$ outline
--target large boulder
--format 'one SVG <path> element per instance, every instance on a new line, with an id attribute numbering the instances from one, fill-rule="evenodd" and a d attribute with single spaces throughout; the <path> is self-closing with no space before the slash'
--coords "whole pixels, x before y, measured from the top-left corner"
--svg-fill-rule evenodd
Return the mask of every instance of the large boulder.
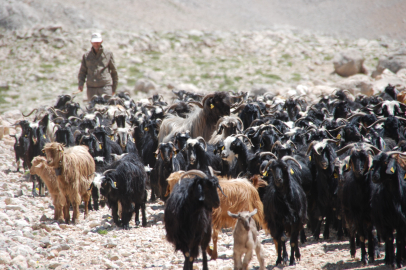
<path id="1" fill-rule="evenodd" d="M 363 65 L 364 61 L 364 59 L 362 55 L 359 51 L 351 49 L 352 50 L 347 50 L 336 54 L 333 60 L 334 68 L 336 73 L 341 76 L 343 77 L 347 77 L 360 73 L 367 74 L 367 71 Z"/>
<path id="2" fill-rule="evenodd" d="M 404 68 L 406 68 L 406 47 L 402 47 L 392 54 L 388 55 L 390 56 L 380 58 L 377 66 L 375 71 L 372 73 L 372 77 L 375 77 L 381 74 L 386 68 L 394 73 L 395 73 Z"/>
<path id="3" fill-rule="evenodd" d="M 140 79 L 136 82 L 134 90 L 136 92 L 142 92 L 147 93 L 151 90 L 156 90 L 157 88 L 156 84 L 153 82 L 147 79 Z"/>
<path id="4" fill-rule="evenodd" d="M 368 75 L 358 74 L 342 80 L 333 85 L 336 89 L 343 90 L 348 90 L 354 95 L 361 94 L 359 93 L 364 94 L 369 96 L 373 94 L 372 86 L 373 84 L 371 79 Z"/>

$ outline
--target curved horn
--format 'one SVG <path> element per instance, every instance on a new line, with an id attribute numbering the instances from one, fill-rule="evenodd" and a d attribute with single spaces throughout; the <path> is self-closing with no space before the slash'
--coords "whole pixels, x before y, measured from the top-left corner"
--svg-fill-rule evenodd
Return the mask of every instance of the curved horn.
<path id="1" fill-rule="evenodd" d="M 394 116 L 398 119 L 401 120 L 406 121 L 406 119 L 398 116 Z"/>
<path id="2" fill-rule="evenodd" d="M 314 145 L 318 143 L 318 141 L 312 141 L 308 147 L 307 152 L 306 150 L 306 155 L 308 155 L 310 151 L 313 147 Z M 321 154 L 316 151 L 318 155 L 319 153 L 319 155 Z"/>
<path id="3" fill-rule="evenodd" d="M 63 120 L 61 121 L 65 120 L 65 119 L 61 117 L 58 117 L 52 120 L 52 122 L 55 122 L 57 120 Z"/>
<path id="4" fill-rule="evenodd" d="M 82 120 L 82 119 L 74 116 L 71 116 L 67 119 L 71 120 L 72 119 Z"/>
<path id="5" fill-rule="evenodd" d="M 336 151 L 337 155 L 340 155 L 344 153 L 349 149 L 354 147 L 356 144 L 357 143 L 351 143 L 353 144 L 349 144 L 342 148 Z"/>
<path id="6" fill-rule="evenodd" d="M 274 153 L 268 152 L 260 152 L 260 157 L 262 157 L 266 155 L 270 155 L 275 159 L 277 159 L 276 155 L 272 154 Z"/>
<path id="7" fill-rule="evenodd" d="M 176 103 L 171 105 L 165 109 L 165 113 L 166 113 L 170 110 L 177 107 L 179 105 L 177 104 Z"/>
<path id="8" fill-rule="evenodd" d="M 348 117 L 347 120 L 350 120 L 354 118 L 354 117 L 368 115 L 366 113 L 362 113 L 358 112 L 360 113 L 356 113 Z"/>
<path id="9" fill-rule="evenodd" d="M 291 160 L 297 164 L 300 170 L 301 168 L 302 170 L 302 167 L 298 161 L 294 158 L 290 156 L 285 156 L 280 159 L 284 161 Z"/>
<path id="10" fill-rule="evenodd" d="M 282 146 L 281 142 L 279 140 L 275 142 L 271 148 L 271 152 L 273 152 L 274 147 L 277 145 Z"/>
<path id="11" fill-rule="evenodd" d="M 286 143 L 287 144 L 288 144 L 292 145 L 295 149 L 296 151 L 297 149 L 297 148 L 294 142 L 289 139 Z"/>
<path id="12" fill-rule="evenodd" d="M 237 134 L 233 136 L 236 137 L 245 137 L 249 142 L 251 146 L 251 147 L 255 147 L 254 146 L 251 141 L 246 135 L 242 134 Z"/>
<path id="13" fill-rule="evenodd" d="M 203 142 L 204 146 L 204 150 L 207 151 L 207 145 L 203 137 L 200 136 L 195 139 L 202 142 Z"/>
<path id="14" fill-rule="evenodd" d="M 239 106 L 230 113 L 237 113 L 244 108 L 245 108 L 246 104 L 242 104 Z"/>
<path id="15" fill-rule="evenodd" d="M 194 101 L 189 101 L 188 104 L 193 104 L 197 106 L 198 106 L 198 107 L 203 109 L 204 107 L 200 102 Z"/>
<path id="16" fill-rule="evenodd" d="M 60 126 L 61 125 L 55 124 L 54 128 L 53 126 L 53 132 L 55 129 L 56 126 L 59 130 Z"/>
<path id="17" fill-rule="evenodd" d="M 190 175 L 196 175 L 202 178 L 208 178 L 208 176 L 203 172 L 199 170 L 190 170 L 186 172 L 185 172 L 180 176 L 180 180 L 184 178 L 185 176 Z"/>
<path id="18" fill-rule="evenodd" d="M 329 131 L 336 131 L 340 129 L 341 129 L 347 125 L 342 125 L 332 130 Z"/>
<path id="19" fill-rule="evenodd" d="M 404 157 L 406 157 L 406 152 L 394 151 L 390 151 L 385 153 L 389 156 L 396 154 L 400 155 Z"/>
<path id="20" fill-rule="evenodd" d="M 208 94 L 203 98 L 202 103 L 201 103 L 204 108 L 205 101 L 207 100 L 207 99 L 215 96 L 215 93 L 211 93 L 209 94 Z"/>
<path id="21" fill-rule="evenodd" d="M 29 114 L 25 115 L 22 113 L 23 116 L 26 117 L 30 116 L 34 111 L 38 111 L 38 109 L 36 108 L 32 110 Z"/>
<path id="22" fill-rule="evenodd" d="M 388 118 L 382 118 L 380 119 L 379 119 L 369 126 L 366 128 L 368 129 L 381 122 L 387 121 L 385 120 Z"/>
<path id="23" fill-rule="evenodd" d="M 103 175 L 104 175 L 108 172 L 112 171 L 116 171 L 116 169 L 109 169 L 105 171 L 104 170 Z"/>

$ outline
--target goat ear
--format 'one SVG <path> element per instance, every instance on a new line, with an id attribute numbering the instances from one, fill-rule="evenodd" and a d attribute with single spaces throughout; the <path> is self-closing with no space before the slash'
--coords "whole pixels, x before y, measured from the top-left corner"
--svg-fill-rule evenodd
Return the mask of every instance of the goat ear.
<path id="1" fill-rule="evenodd" d="M 391 158 L 387 166 L 386 173 L 387 174 L 394 174 L 396 169 L 396 160 L 393 158 Z"/>
<path id="2" fill-rule="evenodd" d="M 227 211 L 227 213 L 230 217 L 234 218 L 238 218 L 238 215 L 236 214 L 234 214 L 229 211 Z"/>
<path id="3" fill-rule="evenodd" d="M 116 184 L 116 182 L 113 182 L 113 180 L 111 178 L 109 182 L 110 184 L 113 189 L 117 189 Z"/>
<path id="4" fill-rule="evenodd" d="M 155 158 L 158 159 L 158 154 L 159 156 L 160 150 L 158 149 L 153 153 L 155 154 Z"/>
<path id="5" fill-rule="evenodd" d="M 36 164 L 35 168 L 41 168 L 43 164 L 41 163 L 37 165 Z"/>
<path id="6" fill-rule="evenodd" d="M 63 146 L 61 145 L 58 146 L 58 151 L 63 152 Z"/>
<path id="7" fill-rule="evenodd" d="M 259 210 L 255 209 L 249 214 L 250 217 L 254 216 L 257 212 Z"/>

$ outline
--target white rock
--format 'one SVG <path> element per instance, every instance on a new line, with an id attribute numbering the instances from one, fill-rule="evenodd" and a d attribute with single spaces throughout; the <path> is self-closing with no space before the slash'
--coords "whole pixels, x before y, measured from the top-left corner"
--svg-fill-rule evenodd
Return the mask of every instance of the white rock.
<path id="1" fill-rule="evenodd" d="M 9 264 L 11 263 L 11 259 L 10 255 L 6 252 L 2 252 L 4 251 L 0 252 L 0 264 L 10 265 Z"/>
<path id="2" fill-rule="evenodd" d="M 333 61 L 334 65 L 335 72 L 339 75 L 344 77 L 348 77 L 359 73 L 365 73 L 367 72 L 364 66 L 363 65 L 364 59 L 360 52 L 356 50 L 352 49 L 351 49 L 336 54 Z"/>
<path id="3" fill-rule="evenodd" d="M 88 225 L 90 228 L 94 228 L 95 227 L 100 226 L 101 222 L 100 224 L 100 221 L 96 220 L 91 221 Z"/>
<path id="4" fill-rule="evenodd" d="M 17 227 L 21 227 L 19 228 L 24 227 L 29 227 L 30 225 L 27 221 L 23 220 L 18 220 L 13 224 Z"/>
<path id="5" fill-rule="evenodd" d="M 21 270 L 21 269 L 25 269 L 28 268 L 27 261 L 26 263 L 26 258 L 24 256 L 20 255 L 16 256 L 11 262 L 11 264 L 16 266 Z"/>
<path id="6" fill-rule="evenodd" d="M 118 265 L 114 263 L 107 259 L 103 259 L 106 266 L 108 268 L 118 269 L 119 267 Z"/>
<path id="7" fill-rule="evenodd" d="M 104 245 L 108 248 L 112 248 L 117 246 L 117 242 L 116 241 L 112 239 L 108 239 L 106 244 Z"/>
<path id="8" fill-rule="evenodd" d="M 54 269 L 61 265 L 61 263 L 57 262 L 50 262 L 52 263 L 48 264 L 48 266 L 50 269 Z"/>

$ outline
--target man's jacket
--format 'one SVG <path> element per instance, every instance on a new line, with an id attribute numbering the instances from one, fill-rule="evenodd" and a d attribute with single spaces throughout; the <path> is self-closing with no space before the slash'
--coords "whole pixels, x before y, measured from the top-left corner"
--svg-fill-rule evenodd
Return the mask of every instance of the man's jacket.
<path id="1" fill-rule="evenodd" d="M 115 92 L 118 84 L 118 76 L 112 52 L 105 50 L 101 47 L 96 55 L 93 48 L 88 52 L 83 55 L 80 70 L 78 76 L 79 86 L 83 86 L 86 80 L 87 87 L 103 87 L 108 85 L 112 86 L 113 93 Z"/>

